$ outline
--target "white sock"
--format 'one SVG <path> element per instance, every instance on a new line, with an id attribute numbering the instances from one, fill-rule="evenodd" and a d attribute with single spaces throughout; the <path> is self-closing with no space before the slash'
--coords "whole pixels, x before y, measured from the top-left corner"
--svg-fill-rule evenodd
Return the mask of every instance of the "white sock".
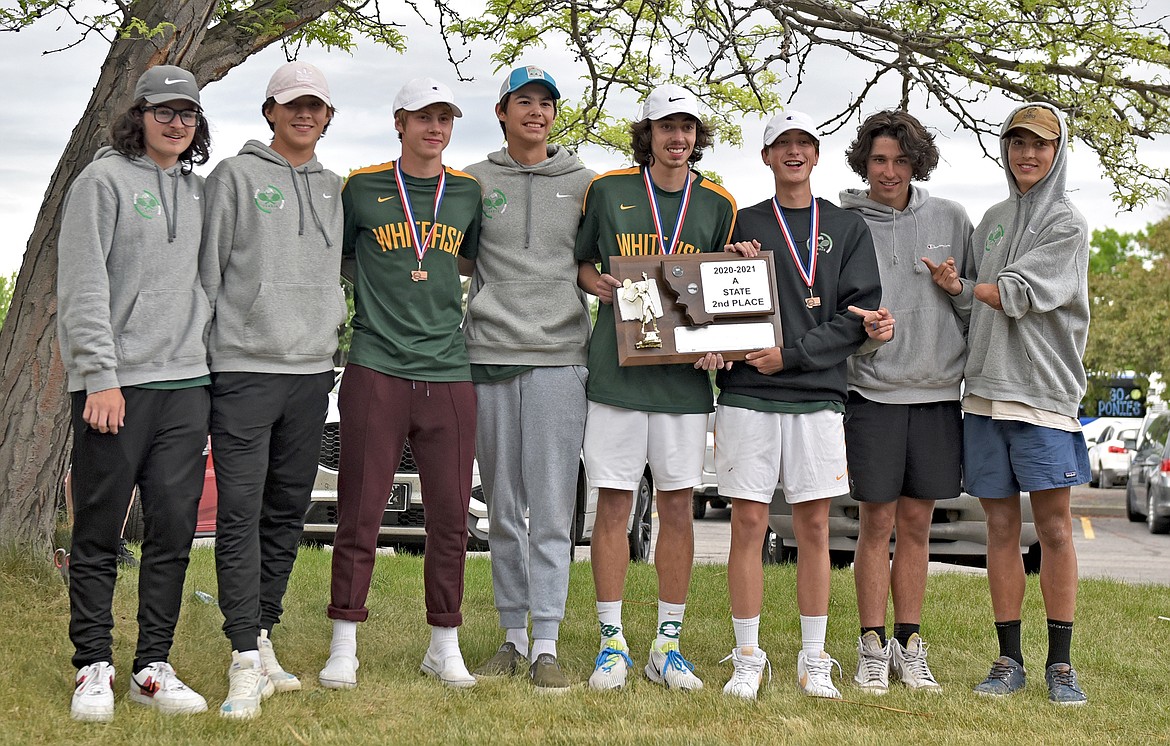
<path id="1" fill-rule="evenodd" d="M 246 660 L 252 662 L 255 667 L 259 667 L 262 665 L 260 655 L 258 650 L 250 650 L 248 651 L 236 651 L 238 658 L 242 661 Z"/>
<path id="2" fill-rule="evenodd" d="M 537 638 L 533 642 L 530 659 L 533 663 L 540 654 L 549 654 L 556 657 L 557 653 L 557 640 L 543 639 Z"/>
<path id="3" fill-rule="evenodd" d="M 330 646 L 330 658 L 341 656 L 356 659 L 356 631 L 358 626 L 358 622 L 334 619 L 333 624 L 333 634 Z"/>
<path id="4" fill-rule="evenodd" d="M 601 632 L 602 643 L 609 639 L 619 639 L 624 645 L 625 641 L 622 623 L 622 600 L 613 601 L 597 601 L 596 604 Z"/>
<path id="5" fill-rule="evenodd" d="M 753 649 L 758 647 L 760 615 L 749 618 L 732 618 L 733 625 L 736 643 L 736 646 L 746 653 L 749 648 Z"/>
<path id="6" fill-rule="evenodd" d="M 526 628 L 506 628 L 505 641 L 513 644 L 521 655 L 528 657 L 529 647 L 529 640 Z"/>
<path id="7" fill-rule="evenodd" d="M 810 616 L 800 615 L 800 621 L 802 633 L 802 648 L 808 658 L 819 658 L 824 649 L 827 630 L 827 616 Z"/>
<path id="8" fill-rule="evenodd" d="M 429 650 L 433 657 L 441 659 L 453 654 L 459 654 L 458 639 L 458 627 L 445 627 L 431 626 L 431 639 Z"/>
<path id="9" fill-rule="evenodd" d="M 655 648 L 660 650 L 668 643 L 673 642 L 677 644 L 679 640 L 686 605 L 671 603 L 658 599 L 658 623 L 657 634 L 654 644 Z"/>

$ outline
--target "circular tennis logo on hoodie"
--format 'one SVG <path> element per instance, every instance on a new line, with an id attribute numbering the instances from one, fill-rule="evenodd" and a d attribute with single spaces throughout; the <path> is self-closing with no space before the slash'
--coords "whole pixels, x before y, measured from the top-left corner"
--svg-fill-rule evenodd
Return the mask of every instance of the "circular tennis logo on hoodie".
<path id="1" fill-rule="evenodd" d="M 985 243 L 985 252 L 990 252 L 1005 235 L 1005 230 L 1002 224 L 997 224 L 995 228 L 989 233 Z"/>
<path id="2" fill-rule="evenodd" d="M 833 240 L 828 234 L 820 233 L 817 240 L 817 252 L 826 254 L 830 253 L 833 247 Z"/>
<path id="3" fill-rule="evenodd" d="M 485 218 L 491 219 L 498 215 L 502 215 L 506 209 L 507 203 L 507 199 L 503 192 L 498 189 L 495 189 L 483 198 L 482 203 L 482 210 Z"/>
<path id="4" fill-rule="evenodd" d="M 284 204 L 284 196 L 280 189 L 273 185 L 269 184 L 264 189 L 258 190 L 255 195 L 255 203 L 259 210 L 265 213 L 271 213 L 273 209 L 282 209 Z"/>
<path id="5" fill-rule="evenodd" d="M 136 193 L 133 198 L 134 209 L 142 218 L 151 219 L 161 214 L 161 205 L 158 199 L 148 191 L 144 190 L 140 193 Z"/>

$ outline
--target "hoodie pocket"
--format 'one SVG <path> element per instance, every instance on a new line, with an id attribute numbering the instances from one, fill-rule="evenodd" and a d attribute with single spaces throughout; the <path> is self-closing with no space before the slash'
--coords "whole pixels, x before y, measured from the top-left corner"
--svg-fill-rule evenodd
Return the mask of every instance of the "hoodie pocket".
<path id="1" fill-rule="evenodd" d="M 210 306 L 202 288 L 179 290 L 160 290 L 142 291 L 137 296 L 127 321 L 118 335 L 119 365 L 139 365 L 147 363 L 162 363 L 187 359 L 206 359 L 205 332 L 210 321 Z"/>
<path id="2" fill-rule="evenodd" d="M 468 310 L 467 340 L 476 342 L 520 344 L 530 348 L 550 348 L 570 344 L 583 345 L 588 338 L 590 326 L 589 319 L 575 283 L 561 280 L 517 280 L 492 282 L 482 287 L 469 303 Z"/>
<path id="3" fill-rule="evenodd" d="M 258 355 L 282 357 L 329 357 L 336 351 L 338 327 L 345 323 L 347 311 L 342 288 L 337 282 L 321 285 L 262 282 L 258 293 L 248 313 L 242 333 L 241 346 L 244 351 Z"/>

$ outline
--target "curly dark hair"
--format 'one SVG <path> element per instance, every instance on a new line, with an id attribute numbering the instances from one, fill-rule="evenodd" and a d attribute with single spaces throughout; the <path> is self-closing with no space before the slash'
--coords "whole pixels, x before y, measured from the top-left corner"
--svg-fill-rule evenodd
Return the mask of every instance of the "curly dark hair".
<path id="1" fill-rule="evenodd" d="M 110 131 L 111 146 L 122 155 L 132 158 L 145 155 L 145 134 L 143 121 L 144 109 L 149 104 L 144 100 L 139 100 L 112 123 Z M 183 174 L 191 173 L 194 165 L 201 165 L 209 160 L 211 145 L 211 137 L 206 118 L 200 109 L 200 115 L 191 144 L 179 156 Z"/>
<path id="2" fill-rule="evenodd" d="M 261 113 L 272 132 L 276 131 L 272 121 L 268 119 L 268 114 L 276 105 L 275 97 L 268 97 L 263 103 L 261 107 Z M 321 137 L 324 137 L 333 119 L 337 112 L 336 108 L 330 105 L 327 105 L 330 115 L 330 119 L 325 125 L 322 130 Z"/>
<path id="3" fill-rule="evenodd" d="M 874 139 L 878 137 L 890 137 L 898 141 L 901 150 L 911 162 L 913 170 L 912 179 L 927 181 L 939 160 L 939 150 L 935 143 L 933 134 L 916 118 L 905 111 L 892 109 L 878 112 L 867 118 L 860 126 L 856 137 L 846 152 L 847 161 L 852 170 L 864 179 L 867 175 L 867 162 L 873 146 Z"/>
<path id="4" fill-rule="evenodd" d="M 637 165 L 647 167 L 653 163 L 652 146 L 652 120 L 644 119 L 630 124 L 631 144 L 634 160 Z M 694 147 L 687 162 L 692 166 L 701 160 L 706 149 L 710 148 L 713 143 L 713 129 L 700 119 L 696 119 L 696 134 Z"/>

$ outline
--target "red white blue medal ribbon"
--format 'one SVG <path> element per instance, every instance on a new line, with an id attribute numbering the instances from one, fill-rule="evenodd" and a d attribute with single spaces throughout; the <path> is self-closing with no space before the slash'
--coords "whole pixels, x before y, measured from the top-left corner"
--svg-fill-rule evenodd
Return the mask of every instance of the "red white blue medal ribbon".
<path id="1" fill-rule="evenodd" d="M 689 205 L 691 195 L 692 183 L 689 171 L 688 172 L 675 224 L 669 242 L 664 234 L 661 213 L 656 196 L 653 181 L 648 167 L 642 167 L 644 180 L 661 253 L 668 255 L 673 254 L 681 235 L 681 231 Z"/>
<path id="2" fill-rule="evenodd" d="M 436 189 L 434 204 L 434 216 L 429 230 L 425 238 L 420 237 L 419 228 L 415 221 L 413 210 L 399 161 L 395 161 L 394 173 L 402 207 L 411 236 L 413 246 L 421 271 L 423 258 L 428 250 L 436 232 L 437 226 L 437 219 L 442 201 L 445 194 L 445 168 L 441 169 Z"/>
<path id="3" fill-rule="evenodd" d="M 812 295 L 812 288 L 815 281 L 817 266 L 817 253 L 816 242 L 819 237 L 819 206 L 814 196 L 811 201 L 811 217 L 809 238 L 807 242 L 809 253 L 809 259 L 806 265 L 799 253 L 791 231 L 786 221 L 781 207 L 776 197 L 771 198 L 774 213 L 790 253 L 803 281 L 809 289 L 810 297 L 806 303 L 809 308 L 820 305 L 818 297 Z"/>

